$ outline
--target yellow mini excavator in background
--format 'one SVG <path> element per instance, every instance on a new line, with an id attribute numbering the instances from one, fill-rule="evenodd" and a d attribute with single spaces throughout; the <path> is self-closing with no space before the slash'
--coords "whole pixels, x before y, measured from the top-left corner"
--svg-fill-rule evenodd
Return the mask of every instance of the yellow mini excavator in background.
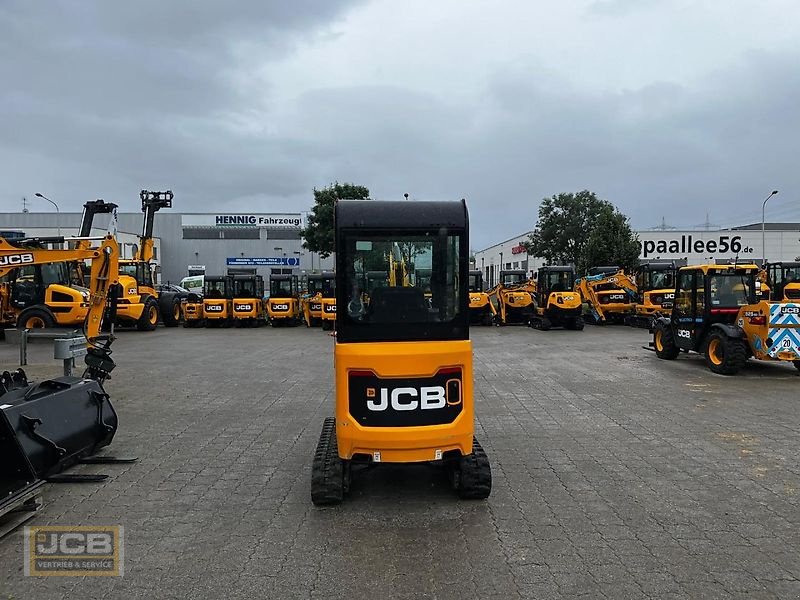
<path id="1" fill-rule="evenodd" d="M 301 311 L 302 317 L 308 328 L 322 324 L 323 314 L 323 298 L 332 299 L 335 283 L 334 278 L 334 274 L 330 272 L 322 272 L 308 275 L 306 292 L 301 298 Z"/>
<path id="2" fill-rule="evenodd" d="M 572 289 L 575 278 L 575 269 L 570 266 L 543 266 L 537 271 L 534 308 L 529 320 L 529 324 L 533 329 L 548 330 L 555 326 L 573 330 L 581 330 L 585 327 L 582 315 L 582 302 L 579 294 Z"/>
<path id="3" fill-rule="evenodd" d="M 636 284 L 619 267 L 595 267 L 590 269 L 587 275 L 576 280 L 574 289 L 580 294 L 582 301 L 587 304 L 586 322 L 600 325 L 608 323 L 619 323 L 635 313 L 637 294 Z"/>
<path id="4" fill-rule="evenodd" d="M 336 318 L 337 310 L 335 292 L 335 272 L 326 272 L 322 274 L 330 278 L 330 285 L 326 284 L 323 288 L 320 301 L 321 305 L 321 325 L 323 330 L 330 330 L 334 329 Z"/>
<path id="5" fill-rule="evenodd" d="M 675 279 L 677 267 L 686 265 L 685 259 L 681 261 L 644 261 L 636 269 L 634 273 L 634 279 L 637 291 L 637 301 L 634 314 L 628 315 L 625 320 L 626 324 L 631 326 L 652 329 L 654 317 L 666 315 L 671 311 L 674 300 Z"/>
<path id="6" fill-rule="evenodd" d="M 533 313 L 534 294 L 536 290 L 535 285 L 529 280 L 525 271 L 521 270 L 504 270 L 499 273 L 500 282 L 486 294 L 494 305 L 495 313 L 495 321 L 498 325 L 517 324 L 528 324 Z"/>
<path id="7" fill-rule="evenodd" d="M 480 270 L 471 270 L 469 273 L 469 282 L 468 286 L 469 296 L 469 304 L 470 324 L 480 323 L 484 325 L 493 325 L 496 314 L 496 310 L 487 293 L 483 286 L 482 274 Z"/>
<path id="8" fill-rule="evenodd" d="M 343 308 L 338 315 L 334 354 L 335 384 L 335 416 L 325 419 L 311 468 L 311 500 L 318 505 L 340 503 L 347 494 L 355 465 L 379 465 L 385 463 L 433 463 L 446 467 L 454 487 L 461 498 L 484 499 L 491 492 L 491 471 L 488 459 L 474 435 L 472 348 L 469 338 L 468 259 L 468 217 L 465 202 L 416 202 L 412 211 L 407 203 L 342 200 L 335 204 L 336 276 L 337 305 Z M 413 244 L 418 252 L 414 267 L 432 269 L 430 303 L 419 286 L 404 286 L 399 277 L 393 285 L 372 289 L 368 305 L 363 298 L 363 265 L 381 261 L 380 247 L 388 244 Z"/>
<path id="9" fill-rule="evenodd" d="M 232 310 L 232 316 L 234 324 L 239 327 L 252 326 L 260 326 L 266 324 L 266 313 L 264 305 L 264 281 L 261 275 L 242 274 L 232 276 L 233 291 Z"/>
<path id="10" fill-rule="evenodd" d="M 301 319 L 298 276 L 285 274 L 270 276 L 270 296 L 267 302 L 267 311 L 269 322 L 273 327 L 284 325 L 297 325 Z"/>
<path id="11" fill-rule="evenodd" d="M 800 302 L 800 262 L 776 262 L 774 263 L 768 263 L 765 268 L 761 271 L 762 291 L 763 295 L 774 302 Z"/>

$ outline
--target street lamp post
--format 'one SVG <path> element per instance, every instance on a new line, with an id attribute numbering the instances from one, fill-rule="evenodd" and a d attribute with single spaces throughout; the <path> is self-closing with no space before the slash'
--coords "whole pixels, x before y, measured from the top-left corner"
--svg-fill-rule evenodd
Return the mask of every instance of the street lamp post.
<path id="1" fill-rule="evenodd" d="M 762 205 L 762 265 L 766 264 L 765 247 L 765 211 L 766 205 L 769 199 L 775 195 L 779 194 L 778 190 L 773 190 L 769 196 L 765 199 Z"/>
<path id="2" fill-rule="evenodd" d="M 37 192 L 35 196 L 43 199 L 51 203 L 55 208 L 57 212 L 57 219 L 58 237 L 61 237 L 60 222 L 60 211 L 58 205 L 53 201 L 47 197 L 42 194 Z"/>

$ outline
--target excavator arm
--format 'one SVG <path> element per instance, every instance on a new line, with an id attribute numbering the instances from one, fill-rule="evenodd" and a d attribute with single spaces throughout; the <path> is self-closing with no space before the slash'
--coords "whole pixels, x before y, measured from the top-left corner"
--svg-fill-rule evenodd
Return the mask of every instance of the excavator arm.
<path id="1" fill-rule="evenodd" d="M 576 280 L 575 287 L 580 294 L 584 301 L 588 303 L 590 309 L 595 319 L 599 322 L 607 320 L 607 315 L 599 298 L 598 292 L 603 286 L 612 285 L 621 290 L 630 298 L 631 303 L 636 303 L 638 298 L 638 287 L 634 281 L 626 275 L 622 269 L 617 272 L 612 274 L 601 274 L 585 276 Z"/>

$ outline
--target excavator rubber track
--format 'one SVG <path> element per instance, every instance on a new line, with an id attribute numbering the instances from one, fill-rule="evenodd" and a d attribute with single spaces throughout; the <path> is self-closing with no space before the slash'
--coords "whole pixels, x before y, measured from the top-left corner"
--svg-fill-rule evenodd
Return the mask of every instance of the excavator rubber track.
<path id="1" fill-rule="evenodd" d="M 452 475 L 453 484 L 460 498 L 465 499 L 487 499 L 491 493 L 492 481 L 490 462 L 480 443 L 473 436 L 473 444 L 472 453 L 461 457 L 458 461 Z"/>
<path id="2" fill-rule="evenodd" d="M 334 417 L 327 417 L 324 422 L 312 464 L 311 491 L 312 502 L 317 506 L 339 504 L 343 501 L 345 490 L 345 470 L 344 461 L 339 457 L 336 434 L 336 422 Z"/>

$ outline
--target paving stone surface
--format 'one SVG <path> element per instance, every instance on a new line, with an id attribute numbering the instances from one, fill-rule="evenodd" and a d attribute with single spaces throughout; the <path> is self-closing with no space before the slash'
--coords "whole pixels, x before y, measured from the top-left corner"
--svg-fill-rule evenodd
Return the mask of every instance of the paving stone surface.
<path id="1" fill-rule="evenodd" d="M 120 417 L 121 428 L 109 452 L 140 457 L 135 465 L 78 466 L 74 471 L 111 473 L 105 484 L 47 485 L 44 508 L 33 523 L 67 525 L 122 524 L 125 528 L 125 575 L 121 578 L 24 578 L 22 534 L 19 530 L 0 540 L 0 598 L 442 598 L 666 598 L 800 598 L 800 377 L 792 366 L 757 363 L 736 378 L 712 375 L 698 356 L 663 362 L 641 347 L 649 340 L 647 331 L 613 327 L 543 332 L 511 327 L 474 329 L 477 416 L 476 431 L 492 462 L 494 485 L 489 501 L 458 501 L 441 473 L 430 466 L 382 466 L 360 474 L 347 501 L 337 508 L 314 508 L 309 497 L 311 459 L 324 417 L 333 413 L 332 338 L 319 330 L 295 329 L 206 330 L 160 329 L 152 333 L 122 332 L 114 348 L 118 367 L 107 386 Z M 16 366 L 16 349 L 0 344 L 0 366 Z M 32 346 L 32 362 L 47 363 L 51 349 Z M 32 374 L 58 373 L 57 363 L 31 367 Z"/>

